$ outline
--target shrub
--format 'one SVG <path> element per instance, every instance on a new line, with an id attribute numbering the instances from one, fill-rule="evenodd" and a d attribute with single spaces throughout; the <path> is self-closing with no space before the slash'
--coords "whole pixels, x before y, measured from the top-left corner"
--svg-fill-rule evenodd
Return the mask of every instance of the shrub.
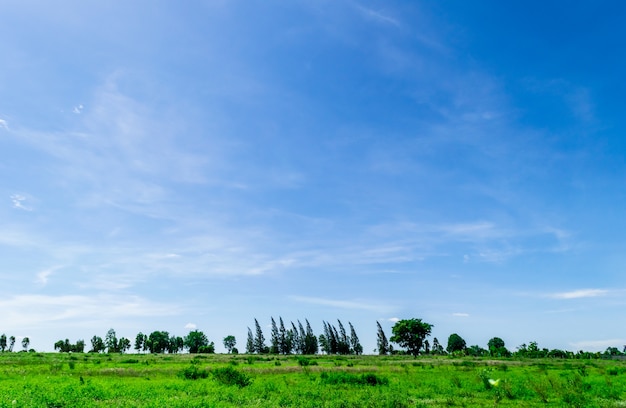
<path id="1" fill-rule="evenodd" d="M 203 378 L 207 378 L 209 373 L 207 370 L 203 369 L 199 369 L 196 365 L 192 365 L 192 366 L 186 368 L 182 370 L 179 374 L 179 376 L 185 379 L 195 380 L 198 379 Z"/>
<path id="2" fill-rule="evenodd" d="M 358 385 L 371 385 L 369 386 L 387 385 L 389 381 L 386 377 L 380 377 L 373 373 L 368 373 L 359 375 L 341 372 L 322 372 L 320 376 L 321 383 L 335 385 L 339 384 Z"/>
<path id="3" fill-rule="evenodd" d="M 250 385 L 251 381 L 249 377 L 246 374 L 235 369 L 232 367 L 229 366 L 221 368 L 217 368 L 212 371 L 213 378 L 217 381 L 225 385 L 235 385 L 241 388 Z"/>

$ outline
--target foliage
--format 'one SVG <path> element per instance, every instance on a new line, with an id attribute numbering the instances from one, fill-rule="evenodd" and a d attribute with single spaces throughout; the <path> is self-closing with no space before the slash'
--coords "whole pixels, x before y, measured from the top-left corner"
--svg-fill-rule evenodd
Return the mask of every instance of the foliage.
<path id="1" fill-rule="evenodd" d="M 233 385 L 237 386 L 241 388 L 245 387 L 251 384 L 251 380 L 249 376 L 242 372 L 237 370 L 233 367 L 227 366 L 228 367 L 218 368 L 214 369 L 212 372 L 214 379 L 219 382 L 226 385 Z"/>
<path id="2" fill-rule="evenodd" d="M 343 372 L 322 372 L 320 376 L 320 381 L 324 384 L 328 384 L 335 385 L 339 384 L 358 385 L 368 385 L 372 386 L 383 385 L 388 385 L 389 381 L 387 378 L 378 376 L 373 373 L 368 373 L 359 375 Z"/>
<path id="3" fill-rule="evenodd" d="M 236 339 L 235 336 L 231 335 L 227 335 L 223 340 L 224 347 L 227 349 L 228 353 L 232 353 L 234 348 L 235 348 L 236 343 Z"/>
<path id="4" fill-rule="evenodd" d="M 200 347 L 206 347 L 209 345 L 209 341 L 206 335 L 202 331 L 194 330 L 189 332 L 189 333 L 184 339 L 183 343 L 190 353 L 194 354 L 200 352 Z"/>
<path id="5" fill-rule="evenodd" d="M 447 347 L 446 349 L 448 353 L 460 352 L 464 352 L 466 348 L 466 343 L 464 339 L 459 335 L 456 333 L 454 333 L 449 336 L 448 341 Z"/>
<path id="6" fill-rule="evenodd" d="M 402 347 L 406 348 L 408 352 L 414 356 L 417 356 L 420 352 L 422 348 L 424 339 L 430 335 L 433 325 L 425 322 L 420 319 L 413 318 L 397 321 L 392 328 L 393 336 L 389 339 L 393 342 L 398 344 Z"/>
<path id="7" fill-rule="evenodd" d="M 179 372 L 179 376 L 185 379 L 194 380 L 208 377 L 209 373 L 206 369 L 199 369 L 196 365 L 192 365 L 185 368 Z"/>

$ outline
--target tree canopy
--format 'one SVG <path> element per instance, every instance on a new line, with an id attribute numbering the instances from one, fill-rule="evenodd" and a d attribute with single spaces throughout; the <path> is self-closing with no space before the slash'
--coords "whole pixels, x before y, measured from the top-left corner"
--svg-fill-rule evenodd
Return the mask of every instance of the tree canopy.
<path id="1" fill-rule="evenodd" d="M 402 347 L 406 348 L 408 352 L 414 356 L 418 355 L 422 349 L 425 338 L 430 335 L 433 325 L 422 321 L 421 319 L 411 318 L 413 319 L 407 319 L 396 322 L 392 328 L 392 335 L 389 340 L 398 344 Z"/>

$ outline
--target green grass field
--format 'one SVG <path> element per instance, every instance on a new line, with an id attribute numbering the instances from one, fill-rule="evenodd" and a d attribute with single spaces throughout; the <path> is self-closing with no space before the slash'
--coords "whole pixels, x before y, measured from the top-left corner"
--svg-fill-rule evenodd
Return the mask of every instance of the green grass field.
<path id="1" fill-rule="evenodd" d="M 141 355 L 6 353 L 0 355 L 0 407 L 225 407 L 242 406 L 275 407 L 427 407 L 454 406 L 477 407 L 510 406 L 614 407 L 626 406 L 626 362 L 611 360 L 496 360 L 461 358 L 414 358 L 403 356 L 323 356 L 175 355 Z"/>

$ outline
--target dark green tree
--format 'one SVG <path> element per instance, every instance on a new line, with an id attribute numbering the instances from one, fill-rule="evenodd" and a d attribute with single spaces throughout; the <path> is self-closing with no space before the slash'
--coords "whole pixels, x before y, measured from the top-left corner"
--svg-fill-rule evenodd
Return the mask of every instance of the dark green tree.
<path id="1" fill-rule="evenodd" d="M 248 333 L 246 345 L 246 353 L 251 354 L 253 354 L 255 349 L 254 346 L 254 337 L 251 329 L 248 326 Z"/>
<path id="2" fill-rule="evenodd" d="M 265 339 L 261 328 L 259 324 L 257 319 L 255 317 L 255 321 L 256 335 L 254 339 L 254 351 L 260 354 L 264 354 L 268 352 L 269 351 L 266 345 L 265 344 Z"/>
<path id="3" fill-rule="evenodd" d="M 152 353 L 158 354 L 163 353 L 168 349 L 170 337 L 168 331 L 153 331 L 148 337 L 146 344 L 148 350 Z"/>
<path id="4" fill-rule="evenodd" d="M 97 336 L 93 336 L 91 340 L 91 348 L 90 352 L 97 353 L 105 352 L 106 347 L 101 337 Z"/>
<path id="5" fill-rule="evenodd" d="M 184 341 L 184 345 L 189 351 L 189 353 L 198 353 L 201 347 L 209 345 L 209 341 L 206 335 L 202 332 L 197 330 L 193 330 L 185 337 Z"/>
<path id="6" fill-rule="evenodd" d="M 277 354 L 280 352 L 279 337 L 279 333 L 278 328 L 275 321 L 273 317 L 271 317 L 271 328 L 270 349 L 270 353 L 273 354 Z"/>
<path id="7" fill-rule="evenodd" d="M 459 352 L 464 353 L 466 348 L 466 343 L 464 339 L 459 335 L 456 333 L 454 333 L 449 336 L 446 350 L 450 353 Z"/>
<path id="8" fill-rule="evenodd" d="M 223 340 L 224 347 L 227 349 L 228 353 L 232 353 L 232 351 L 236 344 L 236 340 L 235 336 L 231 335 L 227 335 Z"/>
<path id="9" fill-rule="evenodd" d="M 439 342 L 437 338 L 435 337 L 433 340 L 432 351 L 431 349 L 431 354 L 438 355 L 443 355 L 446 353 L 443 347 Z"/>
<path id="10" fill-rule="evenodd" d="M 134 348 L 138 353 L 146 350 L 145 344 L 147 340 L 147 336 L 145 335 L 141 332 L 139 332 L 136 337 L 135 342 Z"/>
<path id="11" fill-rule="evenodd" d="M 378 354 L 381 355 L 387 355 L 389 352 L 389 343 L 387 338 L 382 327 L 378 321 L 377 322 L 377 346 Z"/>
<path id="12" fill-rule="evenodd" d="M 131 341 L 125 337 L 121 337 L 118 341 L 118 345 L 117 349 L 119 353 L 124 353 L 128 351 L 131 347 Z"/>
<path id="13" fill-rule="evenodd" d="M 363 352 L 363 348 L 361 344 L 354 328 L 350 321 L 349 323 L 350 331 L 350 339 L 351 349 L 353 353 L 357 355 L 361 355 Z"/>
<path id="14" fill-rule="evenodd" d="M 406 348 L 408 353 L 416 357 L 421 351 L 424 339 L 430 335 L 433 325 L 425 322 L 420 319 L 412 318 L 414 319 L 406 319 L 396 322 L 392 328 L 392 334 L 391 341 L 398 344 L 402 347 Z"/>
<path id="15" fill-rule="evenodd" d="M 302 354 L 312 355 L 318 353 L 318 342 L 317 338 L 314 333 L 308 320 L 305 318 L 306 326 L 306 330 L 304 338 L 303 345 Z"/>
<path id="16" fill-rule="evenodd" d="M 10 336 L 9 340 L 9 344 L 8 348 L 9 352 L 12 352 L 15 344 L 16 340 L 15 336 Z"/>
<path id="17" fill-rule="evenodd" d="M 104 340 L 106 348 L 108 353 L 114 353 L 119 352 L 118 343 L 118 339 L 117 339 L 115 330 L 111 328 L 107 333 Z"/>
<path id="18" fill-rule="evenodd" d="M 0 334 L 0 352 L 4 352 L 7 348 L 7 338 L 6 334 L 2 334 L 1 336 Z"/>
<path id="19" fill-rule="evenodd" d="M 344 355 L 350 354 L 351 350 L 350 349 L 350 340 L 344 327 L 340 320 L 338 320 L 339 331 L 337 336 L 338 340 L 338 353 Z"/>
<path id="20" fill-rule="evenodd" d="M 501 338 L 497 337 L 492 337 L 488 342 L 488 346 L 489 354 L 494 357 L 508 357 L 511 355 L 510 351 L 506 349 L 505 343 Z"/>
<path id="21" fill-rule="evenodd" d="M 293 332 L 289 333 L 288 332 L 285 327 L 282 317 L 279 317 L 279 321 L 278 344 L 278 352 L 281 354 L 291 354 L 293 336 Z"/>

